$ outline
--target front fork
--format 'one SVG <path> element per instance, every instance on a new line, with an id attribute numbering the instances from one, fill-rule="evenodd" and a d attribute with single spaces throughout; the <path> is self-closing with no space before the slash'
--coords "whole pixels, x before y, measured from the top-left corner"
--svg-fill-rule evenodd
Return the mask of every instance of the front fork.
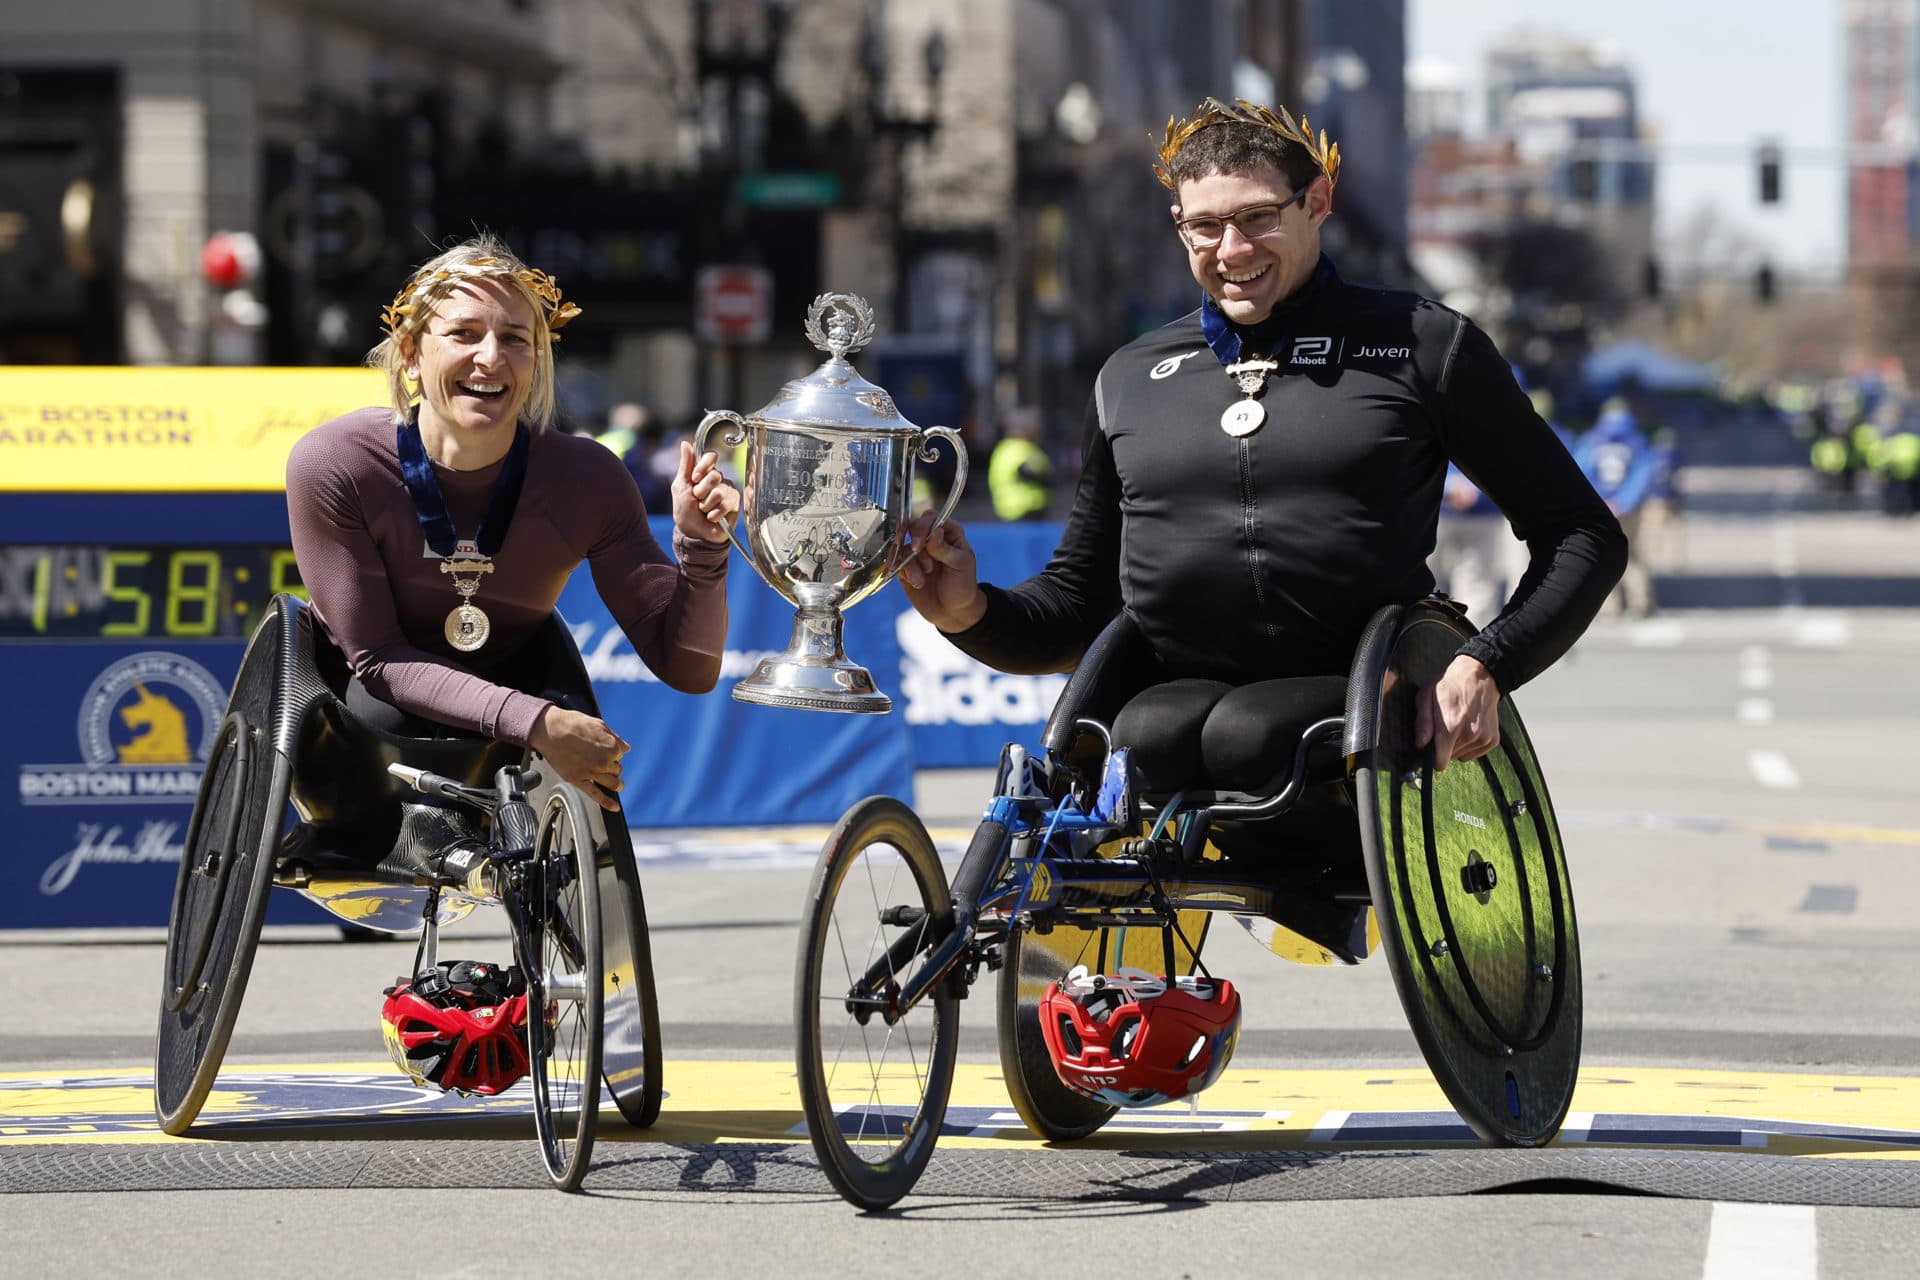
<path id="1" fill-rule="evenodd" d="M 975 946 L 979 901 L 985 889 L 996 883 L 1009 867 L 1013 842 L 1010 828 L 1011 810 L 1002 810 L 1002 797 L 997 797 L 971 840 L 950 892 L 951 916 L 921 963 L 900 983 L 896 975 L 924 949 L 927 936 L 925 929 L 912 929 L 899 936 L 848 992 L 847 1008 L 858 1017 L 864 1011 L 879 1012 L 890 1026 L 918 1004 L 935 985 L 954 976 L 956 995 L 964 996 L 981 963 L 992 961 L 990 951 Z M 898 916 L 886 923 L 927 923 Z M 913 912 L 916 908 L 891 908 L 894 913 Z"/>

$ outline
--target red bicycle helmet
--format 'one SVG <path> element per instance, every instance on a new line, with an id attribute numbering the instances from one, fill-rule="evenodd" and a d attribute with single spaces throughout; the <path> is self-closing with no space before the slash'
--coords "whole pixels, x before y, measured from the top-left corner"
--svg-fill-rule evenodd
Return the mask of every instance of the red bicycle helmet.
<path id="1" fill-rule="evenodd" d="M 415 1083 L 463 1093 L 495 1095 L 519 1081 L 530 1070 L 526 1039 L 527 1012 L 524 980 L 516 970 L 478 962 L 448 961 L 388 988 L 382 1010 L 383 1035 L 394 1063 Z"/>
<path id="2" fill-rule="evenodd" d="M 1241 1001 L 1230 981 L 1179 976 L 1170 987 L 1166 979 L 1130 968 L 1111 976 L 1090 975 L 1085 966 L 1076 966 L 1063 981 L 1050 984 L 1039 1003 L 1040 1025 L 1056 1072 L 1066 1088 L 1109 1105 L 1128 1108 L 1159 1105 L 1198 1093 L 1215 1082 L 1231 1058 L 1240 1028 Z"/>

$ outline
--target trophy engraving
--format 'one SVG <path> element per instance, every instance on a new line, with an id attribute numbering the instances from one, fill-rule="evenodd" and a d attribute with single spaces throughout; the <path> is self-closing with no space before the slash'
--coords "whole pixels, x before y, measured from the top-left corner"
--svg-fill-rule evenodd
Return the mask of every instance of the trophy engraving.
<path id="1" fill-rule="evenodd" d="M 695 433 L 695 450 L 704 454 L 715 427 L 728 448 L 747 442 L 740 518 L 730 537 L 760 577 L 798 609 L 791 644 L 733 687 L 734 699 L 759 705 L 856 713 L 883 713 L 893 705 L 865 669 L 847 658 L 843 649 L 841 611 L 886 586 L 905 564 L 915 463 L 936 460 L 935 441 L 943 441 L 955 456 L 955 478 L 936 515 L 935 525 L 949 518 L 967 479 L 967 457 L 958 433 L 947 426 L 920 428 L 903 417 L 889 393 L 863 379 L 846 358 L 872 342 L 876 327 L 870 305 L 857 295 L 829 293 L 814 299 L 806 318 L 804 333 L 829 359 L 806 377 L 790 382 L 759 411 L 747 417 L 726 409 L 707 413 Z"/>

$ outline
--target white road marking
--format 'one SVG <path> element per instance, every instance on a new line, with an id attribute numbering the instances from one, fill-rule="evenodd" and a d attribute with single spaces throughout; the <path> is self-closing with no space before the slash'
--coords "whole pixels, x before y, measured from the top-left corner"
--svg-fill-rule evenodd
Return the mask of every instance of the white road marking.
<path id="1" fill-rule="evenodd" d="M 1330 1143 L 1336 1140 L 1341 1130 L 1353 1114 L 1349 1110 L 1327 1110 L 1323 1115 L 1320 1121 L 1308 1138 L 1309 1143 Z"/>
<path id="2" fill-rule="evenodd" d="M 1817 648 L 1842 648 L 1851 642 L 1851 628 L 1849 619 L 1843 615 L 1809 617 L 1799 621 L 1793 626 L 1792 641 L 1795 646 Z"/>
<path id="3" fill-rule="evenodd" d="M 1769 650 L 1765 646 L 1753 645 L 1745 648 L 1741 653 L 1739 678 L 1742 688 L 1753 691 L 1763 690 L 1771 687 L 1773 680 L 1773 669 Z"/>
<path id="4" fill-rule="evenodd" d="M 1686 624 L 1676 619 L 1653 619 L 1633 623 L 1627 632 L 1630 645 L 1637 648 L 1676 648 L 1683 642 L 1687 634 Z"/>
<path id="5" fill-rule="evenodd" d="M 1783 753 L 1769 750 L 1752 750 L 1747 753 L 1747 762 L 1750 772 L 1761 785 L 1774 789 L 1793 789 L 1799 787 L 1801 778 Z"/>
<path id="6" fill-rule="evenodd" d="M 1716 1202 L 1712 1209 L 1702 1280 L 1810 1280 L 1818 1275 L 1816 1210 L 1812 1206 L 1794 1205 L 1741 1204 Z"/>
<path id="7" fill-rule="evenodd" d="M 1736 718 L 1743 724 L 1762 725 L 1771 723 L 1776 715 L 1774 705 L 1770 700 L 1763 698 L 1746 698 L 1739 702 L 1736 709 Z"/>
<path id="8" fill-rule="evenodd" d="M 1558 1136 L 1558 1141 L 1562 1143 L 1582 1143 L 1587 1142 L 1596 1113 L 1579 1113 L 1569 1112 L 1564 1121 Z"/>

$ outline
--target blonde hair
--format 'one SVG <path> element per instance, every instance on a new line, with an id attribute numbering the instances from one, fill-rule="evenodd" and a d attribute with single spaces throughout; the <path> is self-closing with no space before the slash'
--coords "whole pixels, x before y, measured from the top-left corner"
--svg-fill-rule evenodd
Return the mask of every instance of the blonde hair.
<path id="1" fill-rule="evenodd" d="M 422 392 L 406 372 L 410 354 L 417 354 L 419 338 L 438 305 L 459 283 L 484 280 L 510 284 L 529 302 L 534 318 L 535 371 L 523 415 L 535 431 L 552 427 L 557 413 L 552 349 L 557 330 L 581 313 L 577 305 L 563 301 L 557 281 L 544 272 L 528 267 L 494 235 L 483 233 L 446 250 L 420 266 L 381 314 L 386 337 L 368 353 L 366 364 L 385 373 L 394 407 L 403 416 L 409 415 Z"/>

